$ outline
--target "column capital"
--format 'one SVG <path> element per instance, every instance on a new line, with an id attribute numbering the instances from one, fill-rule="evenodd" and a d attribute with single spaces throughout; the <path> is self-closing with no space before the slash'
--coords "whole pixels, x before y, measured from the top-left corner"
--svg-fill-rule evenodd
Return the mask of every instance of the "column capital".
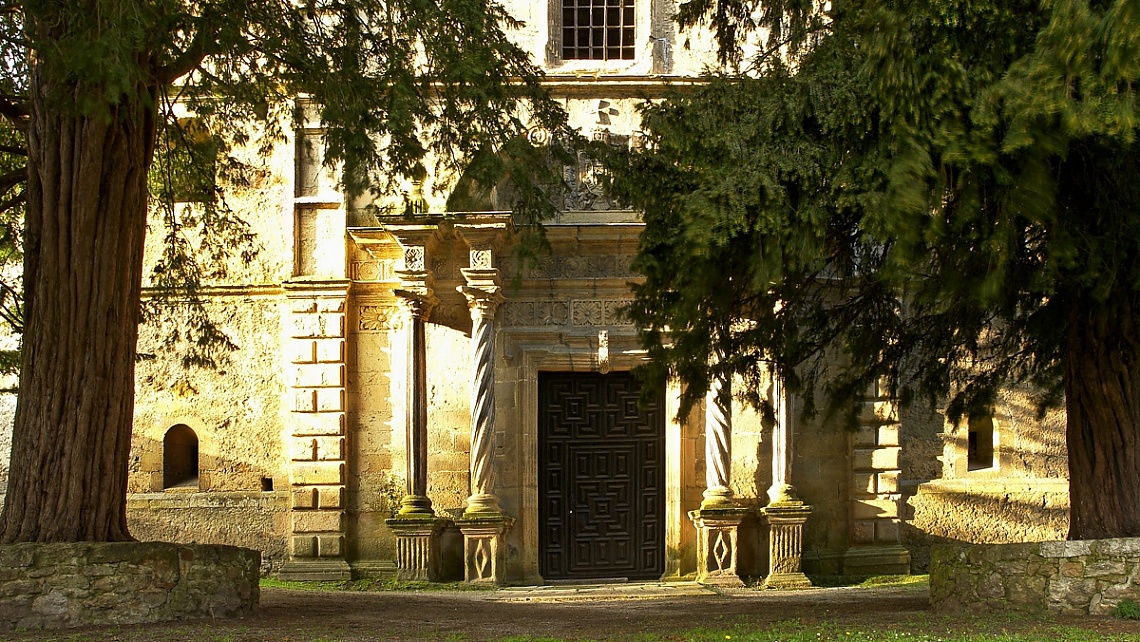
<path id="1" fill-rule="evenodd" d="M 433 308 L 439 303 L 429 287 L 412 287 L 395 289 L 394 293 L 397 297 L 399 306 L 415 318 L 427 321 Z"/>
<path id="2" fill-rule="evenodd" d="M 471 314 L 473 320 L 492 320 L 499 306 L 505 301 L 505 297 L 501 294 L 501 288 L 497 286 L 482 287 L 460 286 L 456 289 L 466 297 Z"/>

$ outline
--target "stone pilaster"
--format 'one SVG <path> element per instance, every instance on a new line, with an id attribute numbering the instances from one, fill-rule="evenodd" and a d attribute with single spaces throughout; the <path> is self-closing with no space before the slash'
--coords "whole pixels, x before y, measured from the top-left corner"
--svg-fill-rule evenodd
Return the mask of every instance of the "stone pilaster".
<path id="1" fill-rule="evenodd" d="M 874 386 L 863 405 L 859 420 L 859 430 L 852 438 L 852 547 L 844 554 L 844 575 L 909 574 L 909 553 L 901 544 L 901 526 L 899 481 L 900 475 L 900 430 L 897 401 L 890 396 L 889 382 L 881 381 Z"/>
<path id="2" fill-rule="evenodd" d="M 349 284 L 345 280 L 286 284 L 290 311 L 289 366 L 293 404 L 290 420 L 289 450 L 291 495 L 290 526 L 290 558 L 281 573 L 289 579 L 349 580 L 350 572 L 344 553 L 344 500 L 346 468 L 345 434 L 345 304 Z"/>

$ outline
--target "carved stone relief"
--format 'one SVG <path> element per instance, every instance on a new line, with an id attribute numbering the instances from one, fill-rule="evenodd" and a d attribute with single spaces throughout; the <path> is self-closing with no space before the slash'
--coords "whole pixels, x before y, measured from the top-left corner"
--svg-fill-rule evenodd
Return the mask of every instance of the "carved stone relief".
<path id="1" fill-rule="evenodd" d="M 449 281 L 462 280 L 463 278 L 460 270 L 462 266 L 457 261 L 452 258 L 433 258 L 431 268 L 433 274 L 437 280 L 445 280 Z"/>
<path id="2" fill-rule="evenodd" d="M 541 257 L 535 266 L 524 272 L 524 277 L 539 278 L 632 278 L 634 275 L 631 269 L 631 264 L 634 258 L 632 255 L 579 255 L 571 256 Z M 518 264 L 514 261 L 505 261 L 501 270 L 509 279 L 518 273 Z"/>
<path id="3" fill-rule="evenodd" d="M 624 312 L 624 306 L 628 303 L 623 300 L 575 300 L 570 302 L 560 301 L 507 301 L 503 306 L 503 323 L 507 326 L 625 326 L 631 324 Z"/>
<path id="4" fill-rule="evenodd" d="M 361 305 L 358 310 L 358 330 L 365 332 L 395 330 L 402 329 L 403 323 L 399 308 L 394 306 Z"/>
<path id="5" fill-rule="evenodd" d="M 394 276 L 395 260 L 385 259 L 378 260 L 355 260 L 350 263 L 350 278 L 354 281 L 372 282 L 385 281 L 394 281 L 398 279 Z"/>

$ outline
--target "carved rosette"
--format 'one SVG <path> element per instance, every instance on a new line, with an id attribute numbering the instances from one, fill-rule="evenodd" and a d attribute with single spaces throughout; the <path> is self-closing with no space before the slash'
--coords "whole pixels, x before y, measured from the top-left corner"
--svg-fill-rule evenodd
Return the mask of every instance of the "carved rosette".
<path id="1" fill-rule="evenodd" d="M 731 506 L 733 493 L 730 486 L 731 480 L 731 384 L 718 376 L 712 380 L 706 399 L 705 442 L 706 474 L 706 489 L 703 495 L 702 508 Z"/>
<path id="2" fill-rule="evenodd" d="M 460 286 L 459 290 L 468 300 L 472 321 L 472 369 L 475 374 L 472 390 L 471 404 L 472 410 L 472 442 L 470 467 L 472 495 L 469 499 L 467 513 L 498 513 L 499 508 L 494 492 L 494 474 L 492 442 L 495 418 L 494 383 L 494 317 L 497 309 L 504 299 L 498 286 L 486 286 L 482 287 Z"/>

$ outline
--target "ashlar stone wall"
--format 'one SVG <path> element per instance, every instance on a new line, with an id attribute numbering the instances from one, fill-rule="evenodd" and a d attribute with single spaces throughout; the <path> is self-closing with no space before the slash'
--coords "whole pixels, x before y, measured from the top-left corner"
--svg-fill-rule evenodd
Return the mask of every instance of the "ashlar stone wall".
<path id="1" fill-rule="evenodd" d="M 947 612 L 967 612 L 1009 610 L 1033 612 L 1046 611 L 1094 615 L 1109 613 L 1123 600 L 1140 601 L 1140 538 L 987 545 L 940 545 L 932 548 L 930 605 L 936 610 Z"/>

